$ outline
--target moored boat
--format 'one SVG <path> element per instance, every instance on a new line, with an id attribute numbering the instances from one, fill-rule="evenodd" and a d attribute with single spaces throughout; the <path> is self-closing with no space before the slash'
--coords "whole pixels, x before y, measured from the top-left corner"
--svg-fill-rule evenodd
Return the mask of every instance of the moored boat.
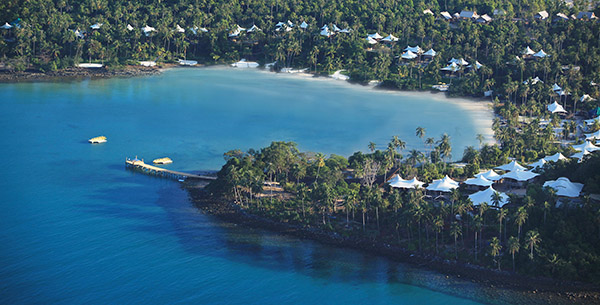
<path id="1" fill-rule="evenodd" d="M 164 158 L 160 158 L 153 160 L 154 165 L 155 164 L 169 164 L 173 162 L 170 158 L 166 157 L 162 157 Z"/>
<path id="2" fill-rule="evenodd" d="M 103 143 L 107 142 L 107 138 L 104 136 L 97 136 L 99 137 L 94 137 L 88 140 L 89 143 L 96 144 Z"/>

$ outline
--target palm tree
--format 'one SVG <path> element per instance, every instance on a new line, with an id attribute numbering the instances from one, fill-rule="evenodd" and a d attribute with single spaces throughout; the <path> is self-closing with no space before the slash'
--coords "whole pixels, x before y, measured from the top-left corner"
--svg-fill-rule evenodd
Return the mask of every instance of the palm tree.
<path id="1" fill-rule="evenodd" d="M 368 148 L 372 151 L 370 152 L 374 152 L 376 148 L 376 144 L 373 142 L 369 142 Z"/>
<path id="2" fill-rule="evenodd" d="M 499 234 L 498 238 L 501 239 L 502 239 L 502 222 L 507 215 L 508 214 L 507 210 L 500 208 L 497 215 L 499 224 Z"/>
<path id="3" fill-rule="evenodd" d="M 508 241 L 508 247 L 510 254 L 511 252 L 512 258 L 513 268 L 513 272 L 515 272 L 515 253 L 519 252 L 520 248 L 520 244 L 518 240 L 518 239 L 513 236 L 511 236 Z"/>
<path id="4" fill-rule="evenodd" d="M 455 221 L 454 221 L 451 226 L 450 229 L 450 233 L 454 238 L 455 260 L 456 259 L 458 259 L 457 252 L 457 241 L 458 237 L 462 235 L 462 227 Z"/>
<path id="5" fill-rule="evenodd" d="M 438 248 L 438 235 L 442 230 L 444 226 L 444 222 L 443 217 L 442 217 L 438 215 L 434 220 L 433 223 L 433 227 L 436 234 L 435 236 L 436 238 L 436 254 L 439 253 Z"/>
<path id="6" fill-rule="evenodd" d="M 402 141 L 398 136 L 393 136 L 392 140 L 391 141 L 392 145 L 397 149 L 399 154 L 401 154 L 401 151 L 406 148 L 406 142 Z"/>
<path id="7" fill-rule="evenodd" d="M 531 230 L 527 232 L 526 236 L 526 240 L 529 245 L 530 251 L 529 257 L 532 261 L 533 259 L 533 255 L 534 249 L 541 241 L 541 239 L 537 230 Z"/>
<path id="8" fill-rule="evenodd" d="M 451 156 L 452 148 L 450 142 L 450 137 L 445 133 L 444 133 L 441 138 L 437 143 L 438 143 L 438 147 L 441 157 L 446 159 L 449 160 Z"/>
<path id="9" fill-rule="evenodd" d="M 319 177 L 320 169 L 322 167 L 325 165 L 324 158 L 325 160 L 325 156 L 321 153 L 317 153 L 316 156 L 317 160 L 317 173 L 316 177 L 315 182 L 317 182 Z"/>
<path id="10" fill-rule="evenodd" d="M 484 136 L 481 134 L 477 134 L 476 140 L 477 139 L 479 143 L 479 147 L 481 148 L 483 144 L 483 143 L 485 140 Z"/>
<path id="11" fill-rule="evenodd" d="M 475 261 L 477 261 L 478 239 L 478 231 L 482 229 L 483 228 L 483 224 L 482 219 L 480 215 L 475 215 L 475 217 L 473 219 L 474 242 L 474 247 Z"/>
<path id="12" fill-rule="evenodd" d="M 523 207 L 519 207 L 516 213 L 515 218 L 515 222 L 518 226 L 518 238 L 520 241 L 520 235 L 522 226 L 526 221 L 528 217 L 528 214 L 525 208 Z"/>
<path id="13" fill-rule="evenodd" d="M 416 136 L 418 137 L 422 140 L 426 133 L 426 129 L 422 127 L 420 127 L 420 126 L 416 128 Z"/>
<path id="14" fill-rule="evenodd" d="M 494 258 L 498 265 L 498 269 L 500 272 L 500 259 L 498 259 L 498 257 L 502 248 L 502 247 L 498 238 L 494 237 L 493 237 L 490 243 L 490 253 Z"/>

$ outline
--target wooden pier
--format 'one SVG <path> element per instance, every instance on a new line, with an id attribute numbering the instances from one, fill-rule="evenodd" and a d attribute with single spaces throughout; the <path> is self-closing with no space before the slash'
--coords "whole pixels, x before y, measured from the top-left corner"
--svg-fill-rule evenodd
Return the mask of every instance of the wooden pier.
<path id="1" fill-rule="evenodd" d="M 198 175 L 175 171 L 162 168 L 154 166 L 144 163 L 143 159 L 141 160 L 136 158 L 134 159 L 126 158 L 126 168 L 134 170 L 138 170 L 146 174 L 181 180 L 189 179 L 210 180 L 216 180 L 216 177 Z"/>

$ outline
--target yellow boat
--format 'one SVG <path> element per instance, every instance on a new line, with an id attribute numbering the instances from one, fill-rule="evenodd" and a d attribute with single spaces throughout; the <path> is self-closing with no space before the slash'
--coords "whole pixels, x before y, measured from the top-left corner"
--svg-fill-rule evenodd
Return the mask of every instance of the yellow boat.
<path id="1" fill-rule="evenodd" d="M 103 143 L 107 142 L 107 138 L 104 136 L 100 136 L 89 139 L 88 142 L 94 144 Z"/>
<path id="2" fill-rule="evenodd" d="M 166 157 L 162 158 L 160 158 L 153 160 L 153 163 L 156 164 L 169 164 L 173 162 L 170 158 Z"/>

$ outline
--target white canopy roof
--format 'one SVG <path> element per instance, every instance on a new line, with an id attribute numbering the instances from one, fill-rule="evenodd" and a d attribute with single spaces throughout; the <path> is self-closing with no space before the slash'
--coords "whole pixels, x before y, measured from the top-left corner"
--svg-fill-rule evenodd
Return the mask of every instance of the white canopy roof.
<path id="1" fill-rule="evenodd" d="M 468 68 L 473 68 L 473 67 L 477 70 L 481 68 L 484 65 L 480 64 L 477 60 L 474 64 L 468 65 Z"/>
<path id="2" fill-rule="evenodd" d="M 522 53 L 522 54 L 527 55 L 532 55 L 536 53 L 528 46 L 527 46 L 525 50 Z"/>
<path id="3" fill-rule="evenodd" d="M 543 186 L 546 187 L 550 187 L 556 190 L 556 194 L 559 196 L 570 197 L 579 197 L 579 196 L 584 185 L 580 183 L 575 183 L 571 182 L 567 177 L 561 177 L 555 180 L 546 181 Z"/>
<path id="4" fill-rule="evenodd" d="M 591 140 L 596 140 L 600 139 L 600 130 L 598 131 L 597 131 L 593 133 L 586 135 L 586 140 L 590 141 Z"/>
<path id="5" fill-rule="evenodd" d="M 366 40 L 369 44 L 376 44 L 378 43 L 377 40 L 376 40 L 371 37 L 367 37 Z M 325 31 L 324 29 L 321 33 L 321 35 L 323 35 L 323 31 Z"/>
<path id="6" fill-rule="evenodd" d="M 513 161 L 507 164 L 500 166 L 496 167 L 496 169 L 499 169 L 505 171 L 509 171 L 522 170 L 522 171 L 526 170 L 526 168 L 522 166 L 517 162 L 514 159 Z"/>
<path id="7" fill-rule="evenodd" d="M 544 158 L 543 159 L 548 162 L 557 162 L 559 160 L 564 160 L 568 159 L 559 152 L 557 152 L 557 153 L 551 156 L 548 156 Z"/>
<path id="8" fill-rule="evenodd" d="M 544 83 L 540 78 L 536 76 L 534 79 L 529 80 L 522 82 L 525 84 L 530 84 L 534 85 L 538 83 L 539 82 Z"/>
<path id="9" fill-rule="evenodd" d="M 410 51 L 410 52 L 418 54 L 423 53 L 423 50 L 418 46 L 413 47 L 409 46 L 408 46 L 403 50 L 406 51 Z"/>
<path id="10" fill-rule="evenodd" d="M 146 26 L 142 28 L 142 31 L 147 34 L 153 31 L 155 31 L 157 30 L 153 27 L 151 27 L 147 25 Z"/>
<path id="11" fill-rule="evenodd" d="M 437 55 L 437 52 L 433 49 L 429 49 L 428 51 L 423 54 L 423 55 L 428 56 L 429 56 L 433 57 Z"/>
<path id="12" fill-rule="evenodd" d="M 308 24 L 304 21 L 303 21 L 300 26 L 300 28 L 304 29 L 308 28 Z"/>
<path id="13" fill-rule="evenodd" d="M 453 189 L 458 188 L 458 182 L 455 181 L 450 178 L 446 175 L 443 179 L 435 180 L 425 189 L 433 191 L 449 192 Z"/>
<path id="14" fill-rule="evenodd" d="M 250 33 L 252 32 L 259 31 L 260 31 L 262 30 L 255 25 L 254 25 L 249 29 L 246 31 Z"/>
<path id="15" fill-rule="evenodd" d="M 588 100 L 593 101 L 597 100 L 591 97 L 587 94 L 583 94 L 580 99 L 580 102 L 584 102 Z"/>
<path id="16" fill-rule="evenodd" d="M 493 181 L 487 180 L 485 177 L 481 176 L 477 176 L 479 177 L 467 179 L 464 183 L 469 185 L 486 186 L 491 186 L 493 183 Z"/>
<path id="17" fill-rule="evenodd" d="M 97 23 L 90 26 L 90 28 L 94 30 L 96 30 L 100 29 L 103 24 L 101 23 Z"/>
<path id="18" fill-rule="evenodd" d="M 540 16 L 538 17 L 543 20 L 544 19 L 548 18 L 549 16 L 548 12 L 544 10 L 539 12 L 536 15 L 536 17 Z"/>
<path id="19" fill-rule="evenodd" d="M 553 103 L 547 106 L 548 111 L 549 111 L 552 113 L 567 113 L 567 111 L 559 104 L 555 101 Z"/>
<path id="20" fill-rule="evenodd" d="M 206 33 L 207 31 L 208 33 L 208 29 L 204 28 L 206 27 L 201 27 L 199 30 Z"/>
<path id="21" fill-rule="evenodd" d="M 578 162 L 581 163 L 584 157 L 585 156 L 591 154 L 589 153 L 592 153 L 585 149 L 581 150 L 583 151 L 574 154 L 569 157 L 572 158 L 578 159 Z"/>
<path id="22" fill-rule="evenodd" d="M 286 25 L 287 24 L 283 22 L 279 22 L 274 26 L 279 27 Z"/>
<path id="23" fill-rule="evenodd" d="M 341 30 L 336 24 L 333 24 L 332 27 L 333 27 L 333 31 L 338 32 L 342 31 Z"/>
<path id="24" fill-rule="evenodd" d="M 552 88 L 552 90 L 556 92 L 557 91 L 562 91 L 562 89 L 559 85 L 555 83 Z"/>
<path id="25" fill-rule="evenodd" d="M 427 14 L 434 15 L 432 11 L 429 9 L 427 9 L 423 11 L 423 14 Z"/>
<path id="26" fill-rule="evenodd" d="M 586 150 L 590 152 L 600 150 L 600 147 L 596 146 L 588 141 L 587 141 L 584 143 L 579 145 L 575 145 L 571 146 L 577 151 L 581 151 Z"/>
<path id="27" fill-rule="evenodd" d="M 399 174 L 394 175 L 393 177 L 388 180 L 388 184 L 392 185 L 392 184 L 402 181 L 406 181 L 401 178 Z"/>
<path id="28" fill-rule="evenodd" d="M 320 35 L 328 37 L 332 35 L 332 32 L 327 28 L 321 30 Z M 368 40 L 370 37 L 367 38 L 367 39 Z"/>
<path id="29" fill-rule="evenodd" d="M 417 188 L 421 188 L 424 183 L 414 178 L 410 180 L 404 180 L 398 175 L 397 175 L 389 181 L 390 186 L 396 188 L 411 189 L 417 187 Z"/>
<path id="30" fill-rule="evenodd" d="M 460 59 L 456 61 L 456 64 L 463 66 L 465 66 L 469 64 L 469 63 L 462 58 L 460 58 Z"/>
<path id="31" fill-rule="evenodd" d="M 289 20 L 288 19 L 287 24 L 289 27 L 293 27 L 295 25 Z"/>
<path id="32" fill-rule="evenodd" d="M 543 58 L 548 56 L 548 54 L 543 51 L 543 49 L 537 52 L 538 53 L 533 54 L 534 57 Z"/>
<path id="33" fill-rule="evenodd" d="M 378 33 L 375 33 L 373 34 L 369 34 L 368 37 L 375 39 L 380 39 L 384 38 Z"/>
<path id="34" fill-rule="evenodd" d="M 185 31 L 185 29 L 184 29 L 177 24 L 176 27 L 176 32 L 180 33 L 184 33 Z"/>
<path id="35" fill-rule="evenodd" d="M 0 28 L 5 29 L 9 29 L 13 27 L 14 26 L 10 25 L 7 21 L 4 25 L 0 26 Z"/>
<path id="36" fill-rule="evenodd" d="M 540 168 L 543 168 L 544 164 L 548 162 L 543 158 L 542 158 L 540 159 L 533 163 L 532 163 L 528 165 L 532 167 L 532 171 L 534 169 Z"/>
<path id="37" fill-rule="evenodd" d="M 132 31 L 134 29 L 129 23 L 126 28 L 127 28 L 128 31 Z"/>
<path id="38" fill-rule="evenodd" d="M 195 35 L 197 35 L 199 28 L 196 26 L 189 28 L 189 30 Z"/>
<path id="39" fill-rule="evenodd" d="M 474 205 L 480 205 L 485 202 L 486 203 L 490 205 L 493 205 L 493 197 L 495 193 L 499 193 L 501 198 L 499 203 L 500 207 L 504 206 L 508 202 L 509 198 L 506 194 L 495 191 L 491 186 L 485 190 L 477 192 L 468 196 L 471 201 Z"/>
<path id="40" fill-rule="evenodd" d="M 454 62 L 449 65 L 443 68 L 440 69 L 444 71 L 448 71 L 455 72 L 457 71 L 461 68 Z"/>
<path id="41" fill-rule="evenodd" d="M 235 30 L 228 35 L 230 37 L 236 37 L 241 33 L 240 30 L 237 29 Z"/>
<path id="42" fill-rule="evenodd" d="M 323 27 L 321 27 L 322 30 L 327 29 L 329 29 L 328 25 L 326 24 L 325 23 Z"/>
<path id="43" fill-rule="evenodd" d="M 483 177 L 490 181 L 495 181 L 499 180 L 501 176 L 499 175 L 494 171 L 490 169 L 488 171 L 474 175 L 477 177 Z"/>
<path id="44" fill-rule="evenodd" d="M 382 41 L 391 42 L 395 42 L 399 40 L 399 39 L 391 34 L 386 37 L 382 39 Z"/>
<path id="45" fill-rule="evenodd" d="M 410 60 L 414 59 L 418 56 L 417 55 L 409 50 L 405 52 L 400 56 L 404 59 L 406 59 Z"/>
<path id="46" fill-rule="evenodd" d="M 447 20 L 448 20 L 452 19 L 452 15 L 450 15 L 450 13 L 446 11 L 440 13 L 442 16 L 443 17 Z"/>
<path id="47" fill-rule="evenodd" d="M 344 28 L 346 29 L 343 29 L 339 32 L 342 33 L 349 33 L 353 30 L 349 28 Z"/>
<path id="48" fill-rule="evenodd" d="M 519 181 L 527 181 L 539 175 L 539 174 L 531 172 L 531 171 L 520 170 L 516 169 L 518 170 L 511 171 L 501 176 L 502 178 L 507 179 L 511 179 Z"/>

